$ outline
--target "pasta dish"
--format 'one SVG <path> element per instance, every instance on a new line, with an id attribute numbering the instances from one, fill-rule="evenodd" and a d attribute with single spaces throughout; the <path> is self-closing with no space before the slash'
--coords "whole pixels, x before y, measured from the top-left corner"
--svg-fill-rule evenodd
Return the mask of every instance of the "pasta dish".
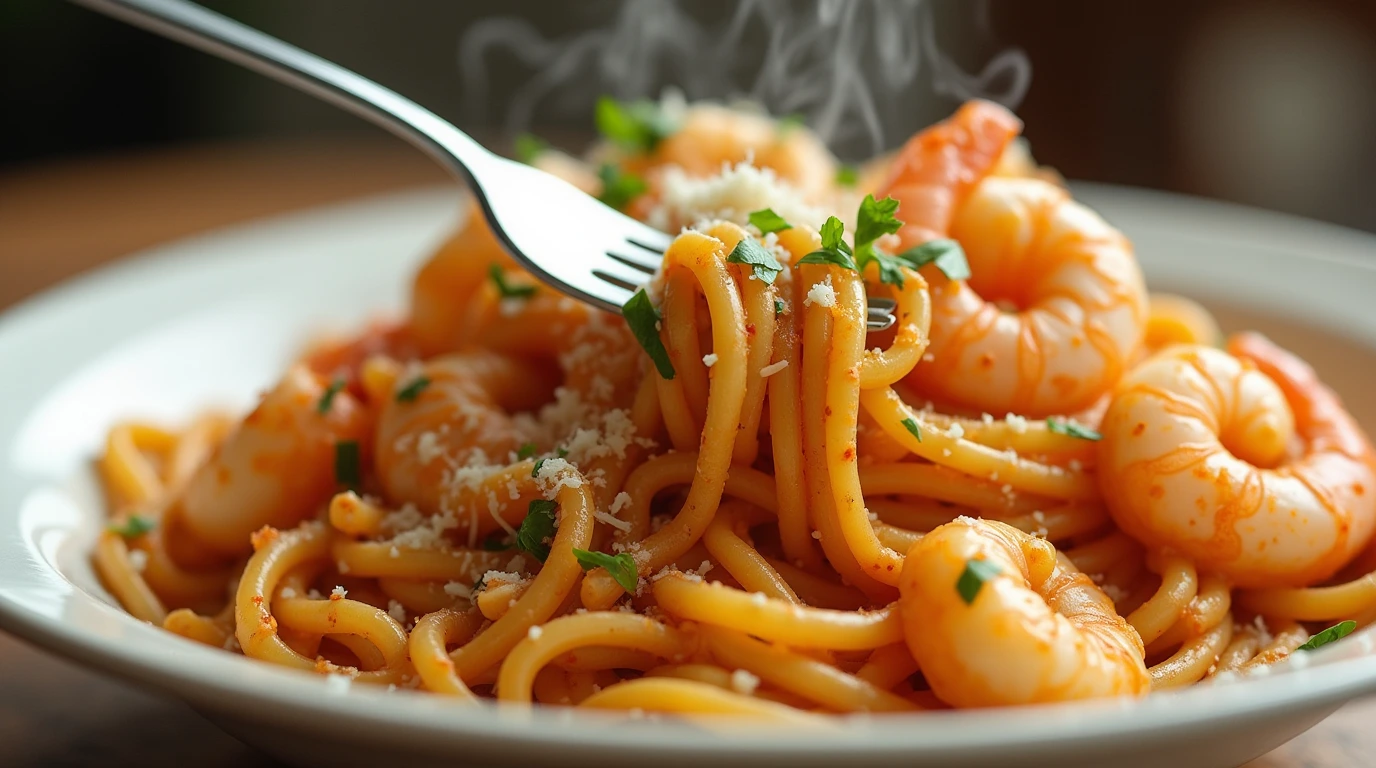
<path id="1" fill-rule="evenodd" d="M 603 139 L 579 158 L 522 136 L 520 158 L 675 236 L 659 268 L 616 317 L 557 294 L 518 268 L 474 210 L 415 275 L 407 316 L 312 345 L 241 419 L 210 412 L 177 429 L 132 421 L 114 426 L 99 464 L 112 517 L 92 556 L 104 584 L 130 614 L 190 640 L 348 684 L 414 688 L 457 699 L 810 723 L 825 714 L 969 708 L 1136 696 L 1254 672 L 1322 646 L 1375 619 L 1376 459 L 1366 435 L 1307 364 L 1254 332 L 1225 336 L 1207 310 L 1183 297 L 1148 293 L 1130 242 L 1031 158 L 1014 115 L 993 103 L 973 101 L 892 153 L 857 167 L 842 165 L 805 125 L 740 107 L 600 100 L 595 116 Z"/>

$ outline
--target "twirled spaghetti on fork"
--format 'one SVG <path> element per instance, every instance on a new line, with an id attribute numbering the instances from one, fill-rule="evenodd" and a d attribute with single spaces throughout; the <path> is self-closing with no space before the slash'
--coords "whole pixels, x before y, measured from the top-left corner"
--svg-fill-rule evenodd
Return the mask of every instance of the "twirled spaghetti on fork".
<path id="1" fill-rule="evenodd" d="M 1254 334 L 1223 341 L 1209 313 L 1181 297 L 1148 296 L 1129 241 L 1033 164 L 1015 139 L 1021 124 L 1003 108 L 976 101 L 864 169 L 843 168 L 806 128 L 704 104 L 678 112 L 605 101 L 598 108 L 606 140 L 583 161 L 546 149 L 527 158 L 677 236 L 655 276 L 616 319 L 551 292 L 517 270 L 476 215 L 420 269 L 408 318 L 309 351 L 240 423 L 214 414 L 176 431 L 133 422 L 112 429 L 101 465 L 113 518 L 93 556 L 106 585 L 132 615 L 185 637 L 280 665 L 461 698 L 803 721 L 813 712 L 891 712 L 1139 695 L 1274 662 L 1376 619 L 1369 544 L 1376 519 L 1376 461 L 1365 435 L 1303 362 Z M 896 302 L 894 328 L 867 334 L 867 300 L 881 296 Z"/>

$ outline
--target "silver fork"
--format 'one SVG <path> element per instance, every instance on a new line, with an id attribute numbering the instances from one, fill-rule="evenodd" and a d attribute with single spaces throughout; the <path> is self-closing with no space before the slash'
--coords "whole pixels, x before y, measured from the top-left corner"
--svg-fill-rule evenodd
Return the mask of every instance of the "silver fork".
<path id="1" fill-rule="evenodd" d="M 257 71 L 374 122 L 420 148 L 460 178 L 473 191 L 491 228 L 508 252 L 528 271 L 560 292 L 615 313 L 658 268 L 671 236 L 611 209 L 557 177 L 494 154 L 437 115 L 406 98 L 344 68 L 186 0 L 73 0 L 74 2 Z M 892 302 L 873 300 L 868 310 L 867 327 L 880 331 L 894 323 Z"/>

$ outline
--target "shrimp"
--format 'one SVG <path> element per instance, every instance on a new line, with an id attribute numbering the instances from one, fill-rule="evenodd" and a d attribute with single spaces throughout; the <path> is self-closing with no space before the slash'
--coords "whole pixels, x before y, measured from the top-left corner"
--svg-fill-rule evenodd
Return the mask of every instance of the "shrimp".
<path id="1" fill-rule="evenodd" d="M 1368 542 L 1376 525 L 1376 457 L 1367 438 L 1336 397 L 1302 361 L 1256 334 L 1234 336 L 1227 351 L 1196 345 L 1171 346 L 1136 366 L 1118 386 L 1102 424 L 1098 466 L 1100 483 L 1112 516 L 1123 530 L 1151 547 L 1172 549 L 1194 559 L 1199 570 L 1218 573 L 1241 587 L 1288 587 L 1312 584 L 1334 574 Z"/>
<path id="2" fill-rule="evenodd" d="M 514 267 L 514 262 L 496 239 L 477 205 L 475 201 L 467 206 L 463 226 L 432 255 L 417 273 L 413 282 L 411 296 L 410 329 L 422 354 L 429 356 L 454 350 L 460 346 L 464 336 L 464 324 L 472 298 L 488 278 L 488 271 L 494 263 L 506 269 Z"/>
<path id="3" fill-rule="evenodd" d="M 336 491 L 335 460 L 337 442 L 362 440 L 370 428 L 370 414 L 345 390 L 330 397 L 327 410 L 320 411 L 327 380 L 302 365 L 294 366 L 203 465 L 191 477 L 184 488 L 172 499 L 166 518 L 180 524 L 195 541 L 221 555 L 234 558 L 251 552 L 250 534 L 266 525 L 288 529 L 315 512 Z"/>
<path id="4" fill-rule="evenodd" d="M 374 448 L 379 479 L 390 499 L 412 503 L 423 513 L 431 515 L 456 512 L 475 503 L 473 496 L 486 476 L 509 463 L 508 458 L 527 439 L 508 412 L 533 408 L 549 401 L 557 378 L 550 367 L 484 351 L 474 351 L 438 357 L 397 379 L 396 387 L 399 392 L 422 381 L 429 382 L 412 398 L 388 397 L 380 415 Z M 487 495 L 482 495 L 482 506 L 487 509 Z M 469 522 L 460 520 L 458 527 L 467 528 Z M 502 500 L 509 500 L 506 490 L 502 489 Z M 464 470 L 473 470 L 471 482 Z"/>
<path id="5" fill-rule="evenodd" d="M 815 133 L 803 126 L 785 125 L 763 114 L 711 104 L 698 104 L 686 110 L 680 128 L 661 142 L 647 159 L 649 167 L 675 165 L 690 176 L 703 177 L 719 173 L 723 166 L 750 161 L 757 167 L 772 169 L 780 178 L 812 200 L 822 199 L 834 189 L 838 164 L 835 158 Z"/>
<path id="6" fill-rule="evenodd" d="M 1150 678 L 1144 664 L 1144 647 L 1136 631 L 1116 612 L 1112 600 L 1046 542 L 1002 523 L 962 517 L 933 530 L 909 549 L 901 576 L 899 605 L 906 643 L 936 696 L 955 707 L 999 706 L 1142 694 L 1150 689 Z M 984 561 L 998 569 L 972 596 L 958 587 L 972 561 Z"/>
<path id="7" fill-rule="evenodd" d="M 932 275 L 932 320 L 928 364 L 916 366 L 909 379 L 925 395 L 980 411 L 1040 417 L 1084 410 L 1109 391 L 1141 347 L 1147 320 L 1147 293 L 1129 241 L 1094 213 L 1073 200 L 1062 187 L 1039 178 L 993 175 L 1020 123 L 999 106 L 979 101 L 967 103 L 951 120 L 919 134 L 907 144 L 883 193 L 898 199 L 904 226 L 898 233 L 903 248 L 951 236 L 963 246 L 973 276 L 968 282 L 948 281 Z"/>

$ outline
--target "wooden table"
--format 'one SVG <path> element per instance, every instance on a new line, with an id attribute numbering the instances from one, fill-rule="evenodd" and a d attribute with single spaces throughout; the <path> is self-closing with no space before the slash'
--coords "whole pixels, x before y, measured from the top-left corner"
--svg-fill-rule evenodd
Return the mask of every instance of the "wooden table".
<path id="1" fill-rule="evenodd" d="M 74 274 L 154 244 L 226 224 L 358 196 L 446 181 L 445 175 L 420 155 L 397 145 L 377 143 L 316 143 L 199 147 L 48 165 L 0 174 L 0 309 Z M 272 766 L 278 764 L 226 735 L 181 704 L 89 672 L 0 633 L 0 763 L 9 766 L 183 766 Z M 1376 699 L 1350 705 L 1293 742 L 1249 764 L 1246 768 L 1352 768 L 1376 764 L 1376 732 L 1367 724 L 1376 718 Z"/>

